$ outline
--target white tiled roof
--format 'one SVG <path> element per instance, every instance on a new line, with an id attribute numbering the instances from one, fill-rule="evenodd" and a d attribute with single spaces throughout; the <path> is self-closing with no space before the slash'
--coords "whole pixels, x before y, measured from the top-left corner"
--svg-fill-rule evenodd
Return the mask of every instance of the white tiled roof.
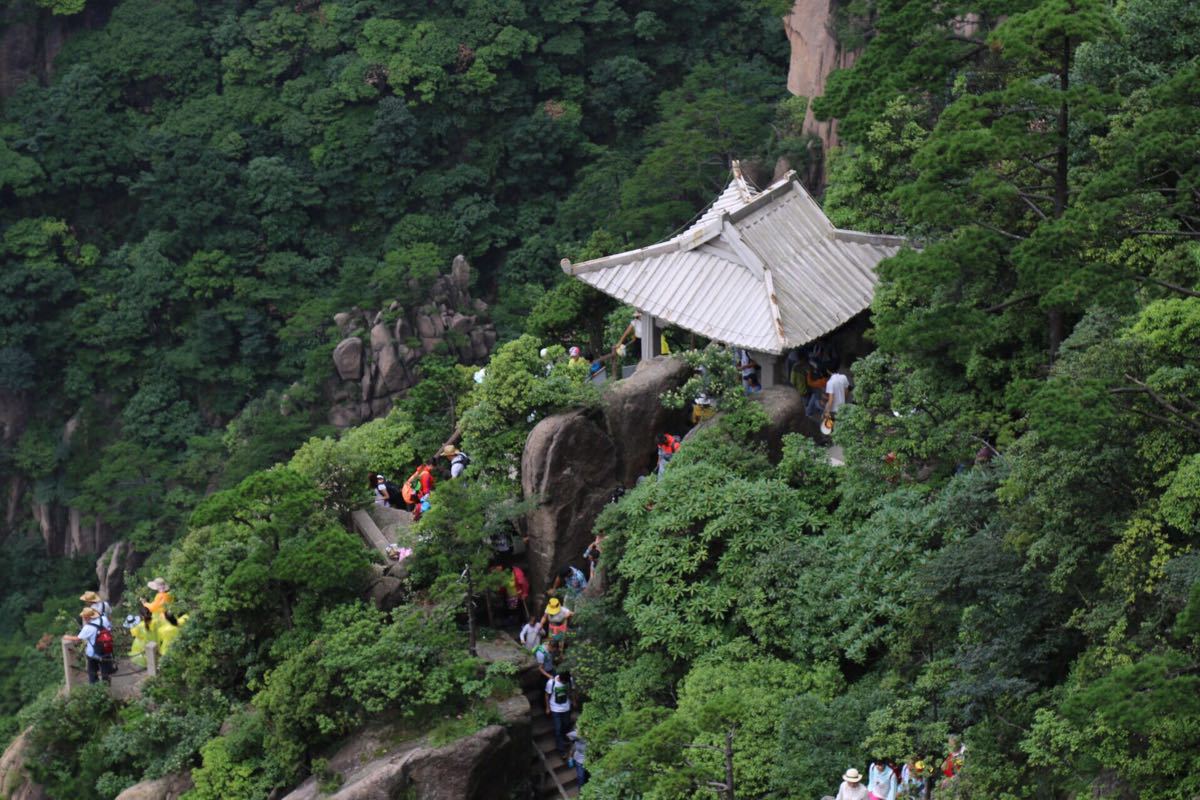
<path id="1" fill-rule="evenodd" d="M 655 245 L 574 265 L 564 261 L 563 269 L 601 291 L 669 323 L 717 341 L 765 353 L 778 353 L 809 342 L 837 328 L 869 306 L 876 281 L 875 266 L 883 259 L 896 253 L 905 242 L 901 237 L 866 234 L 836 229 L 794 175 L 790 174 L 761 192 L 754 192 L 738 174 L 699 219 L 682 233 Z"/>

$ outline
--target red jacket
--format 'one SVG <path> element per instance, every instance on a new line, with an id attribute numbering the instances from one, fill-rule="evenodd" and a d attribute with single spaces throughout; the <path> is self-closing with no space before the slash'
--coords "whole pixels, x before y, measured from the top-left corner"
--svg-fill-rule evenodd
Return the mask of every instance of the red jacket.
<path id="1" fill-rule="evenodd" d="M 658 444 L 657 447 L 660 454 L 669 456 L 674 454 L 680 448 L 680 440 L 676 437 L 670 434 L 665 434 L 666 442 Z"/>

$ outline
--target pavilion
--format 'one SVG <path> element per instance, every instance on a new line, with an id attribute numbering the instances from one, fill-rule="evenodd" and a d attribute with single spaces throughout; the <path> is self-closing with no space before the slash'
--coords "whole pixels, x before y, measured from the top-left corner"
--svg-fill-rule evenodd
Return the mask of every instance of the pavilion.
<path id="1" fill-rule="evenodd" d="M 834 331 L 870 305 L 877 278 L 875 269 L 880 261 L 895 254 L 906 242 L 902 237 L 846 231 L 835 227 L 792 172 L 759 192 L 746 181 L 735 161 L 732 180 L 710 207 L 683 232 L 657 244 L 576 264 L 563 259 L 562 270 L 641 312 L 637 322 L 643 361 L 661 354 L 659 332 L 665 323 L 747 351 L 763 367 L 763 385 L 775 383 L 778 356 Z"/>

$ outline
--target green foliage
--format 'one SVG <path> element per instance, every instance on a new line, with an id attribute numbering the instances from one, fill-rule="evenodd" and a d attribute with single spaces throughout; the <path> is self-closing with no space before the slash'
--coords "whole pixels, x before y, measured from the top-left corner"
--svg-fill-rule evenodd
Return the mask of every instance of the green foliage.
<path id="1" fill-rule="evenodd" d="M 39 702 L 22 711 L 21 724 L 29 727 L 29 747 L 38 757 L 27 760 L 26 767 L 34 781 L 46 787 L 48 793 L 54 796 L 74 797 L 86 800 L 100 797 L 94 785 L 103 770 L 104 752 L 100 734 L 116 720 L 117 703 L 102 684 L 79 688 L 68 695 L 45 694 Z"/>
<path id="2" fill-rule="evenodd" d="M 511 481 L 514 474 L 519 476 L 520 461 L 526 436 L 538 420 L 567 408 L 596 406 L 600 397 L 596 388 L 586 381 L 588 367 L 566 364 L 562 348 L 550 348 L 546 359 L 540 355 L 541 345 L 534 336 L 526 335 L 500 347 L 488 363 L 484 380 L 467 396 L 461 420 L 464 450 L 472 455 L 474 471 L 493 481 Z"/>

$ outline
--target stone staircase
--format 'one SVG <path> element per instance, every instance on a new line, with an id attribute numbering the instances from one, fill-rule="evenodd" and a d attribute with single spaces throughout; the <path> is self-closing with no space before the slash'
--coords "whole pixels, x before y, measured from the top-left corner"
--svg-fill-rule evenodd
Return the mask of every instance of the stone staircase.
<path id="1" fill-rule="evenodd" d="M 389 507 L 372 505 L 368 508 L 354 511 L 351 516 L 354 527 L 367 545 L 384 555 L 387 544 L 394 542 L 407 547 L 413 547 L 413 536 L 411 530 L 412 522 L 410 512 Z"/>
<path id="2" fill-rule="evenodd" d="M 535 665 L 523 670 L 520 676 L 520 685 L 530 704 L 531 732 L 535 754 L 531 768 L 536 794 L 539 800 L 559 800 L 576 797 L 579 792 L 575 771 L 557 752 L 552 720 L 544 713 L 544 700 L 545 680 Z"/>

